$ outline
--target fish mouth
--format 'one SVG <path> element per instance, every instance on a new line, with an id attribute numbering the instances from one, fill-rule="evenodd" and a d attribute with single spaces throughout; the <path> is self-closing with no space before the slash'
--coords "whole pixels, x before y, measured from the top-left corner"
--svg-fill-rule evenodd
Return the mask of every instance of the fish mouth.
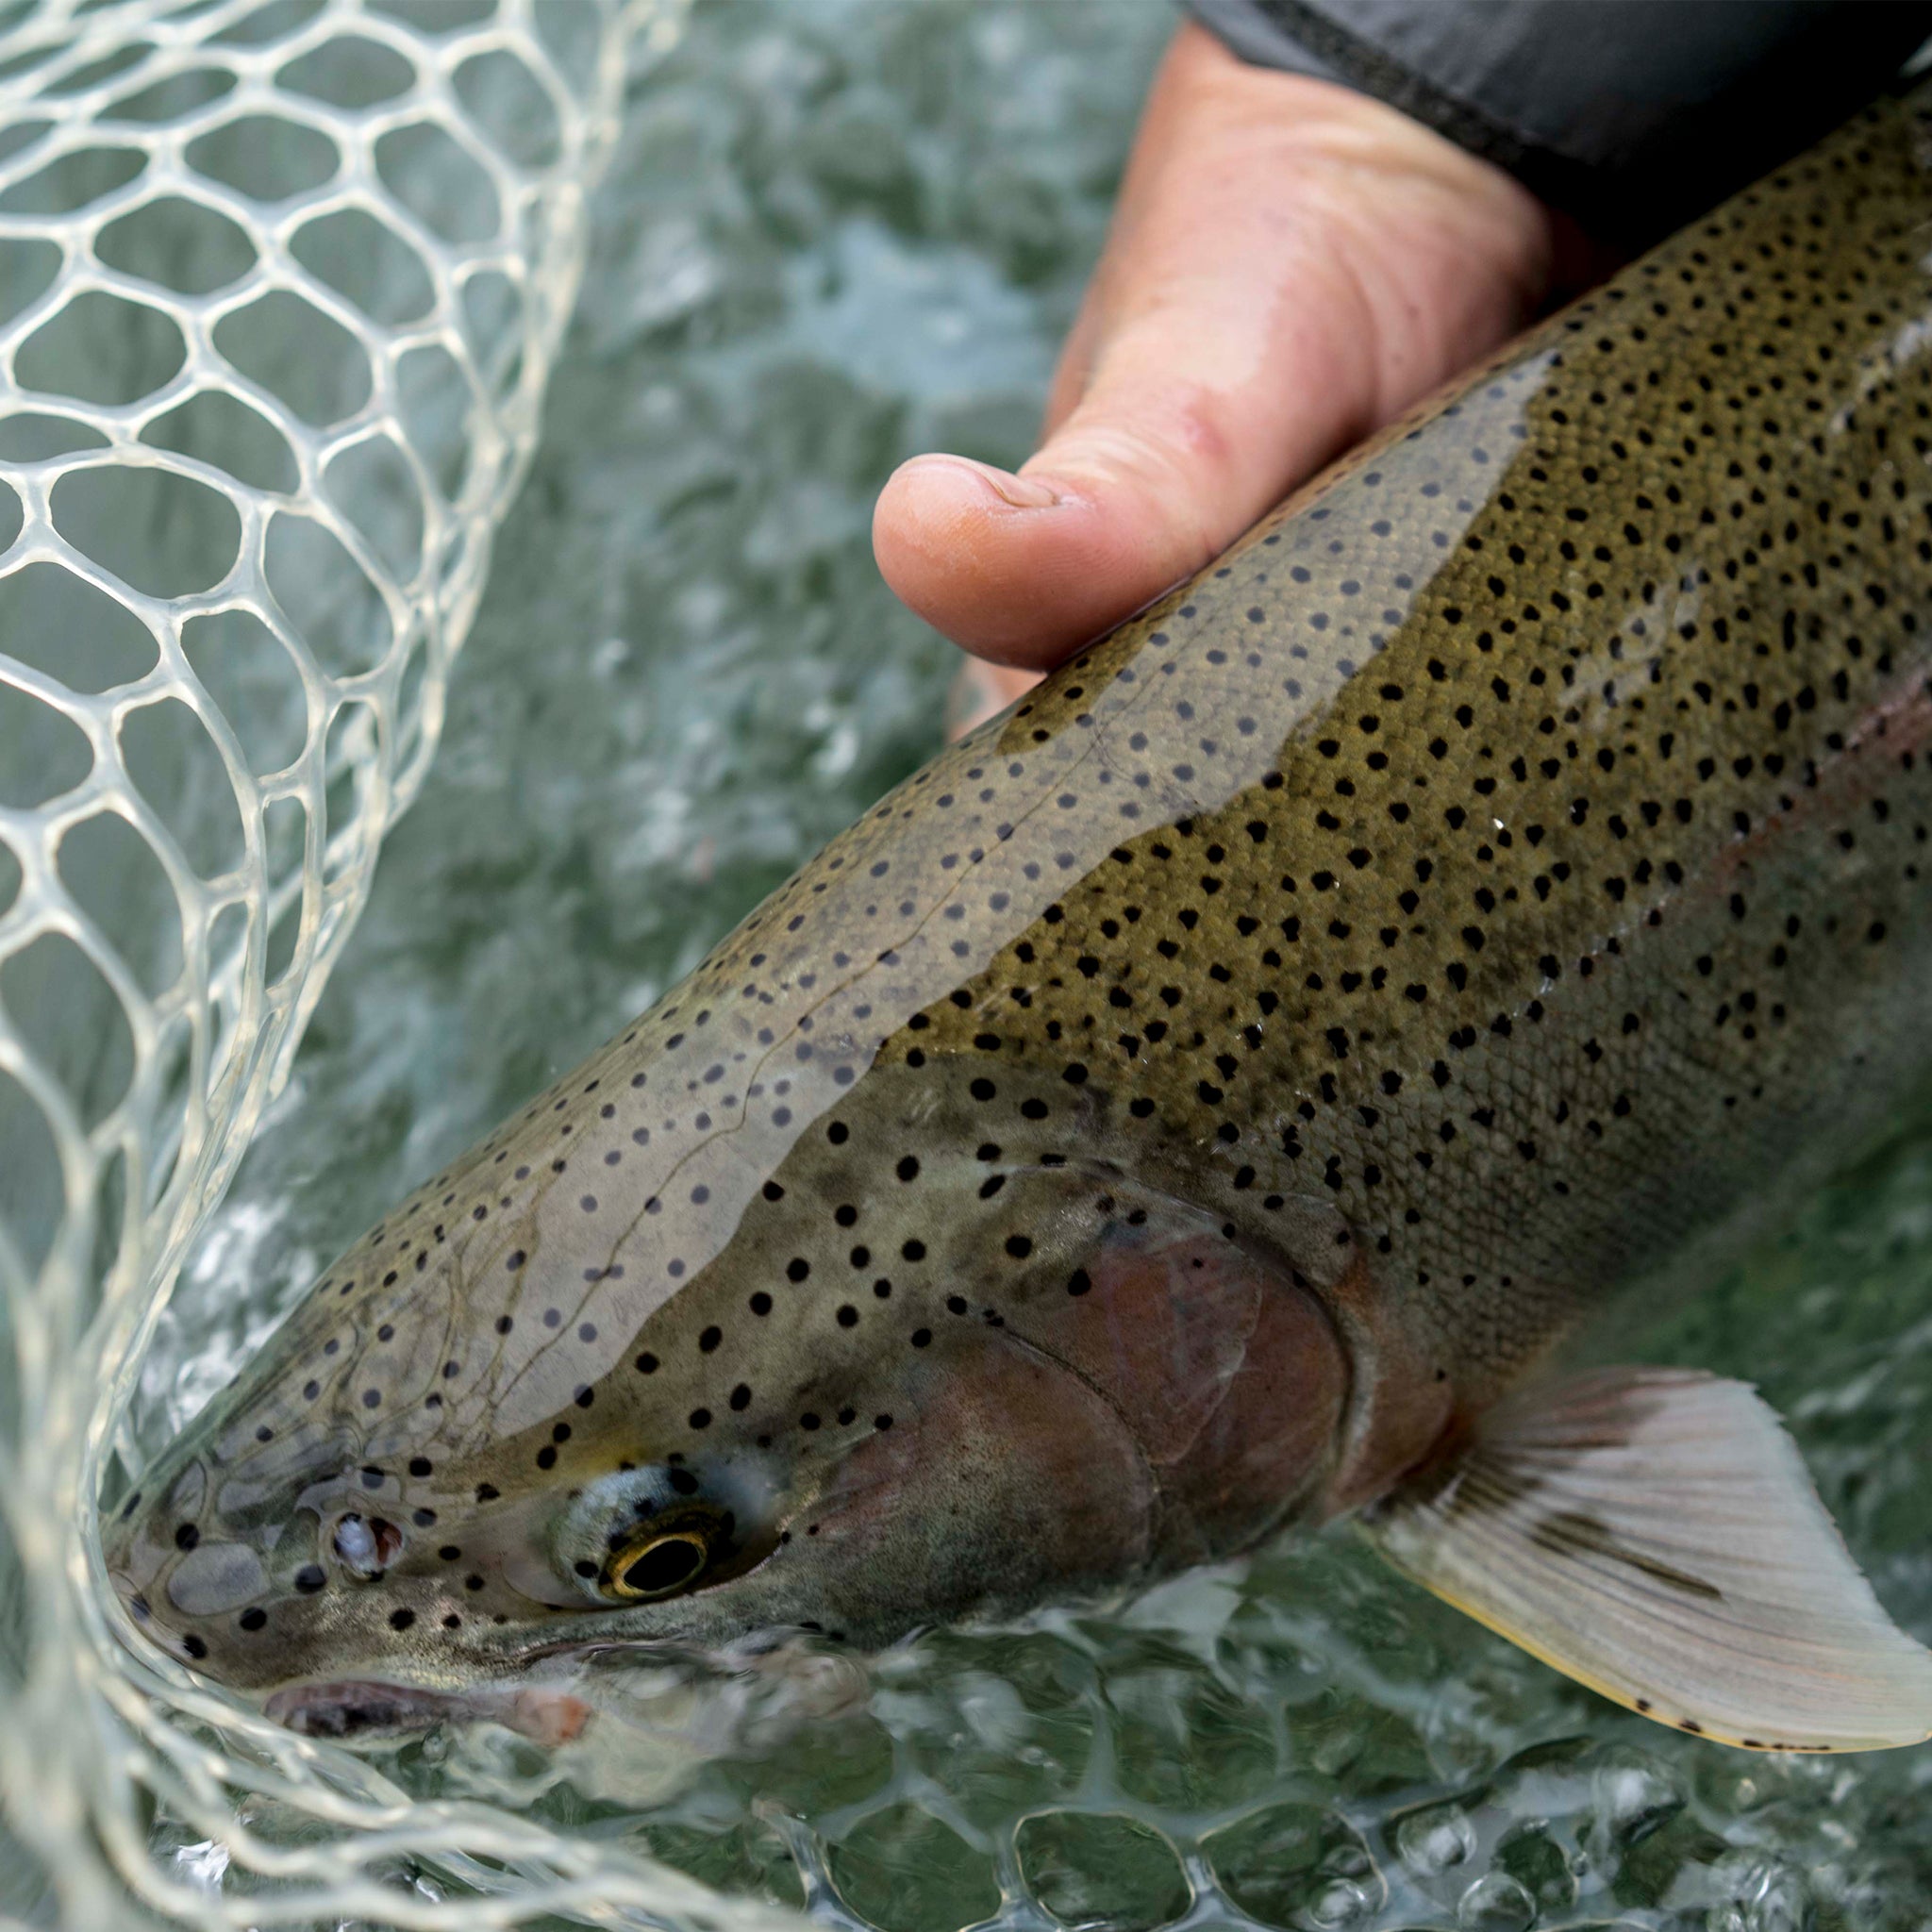
<path id="1" fill-rule="evenodd" d="M 301 1735 L 343 1738 L 372 1731 L 395 1732 L 426 1729 L 455 1714 L 454 1707 L 462 1700 L 450 1694 L 374 1680 L 348 1680 L 284 1687 L 265 1699 L 263 1714 Z"/>
<path id="2" fill-rule="evenodd" d="M 271 1694 L 263 1703 L 264 1715 L 299 1735 L 335 1739 L 391 1738 L 430 1729 L 446 1723 L 493 1721 L 544 1745 L 562 1744 L 581 1735 L 592 1713 L 589 1704 L 557 1686 L 526 1686 L 449 1691 L 377 1679 L 344 1679 L 286 1686 Z"/>

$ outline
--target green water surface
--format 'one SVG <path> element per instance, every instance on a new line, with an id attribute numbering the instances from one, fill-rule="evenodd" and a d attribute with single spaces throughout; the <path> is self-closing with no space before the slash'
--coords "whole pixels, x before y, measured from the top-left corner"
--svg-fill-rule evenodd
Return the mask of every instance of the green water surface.
<path id="1" fill-rule="evenodd" d="M 877 582 L 867 541 L 872 498 L 899 458 L 935 445 L 1014 463 L 1026 453 L 1057 342 L 1099 245 L 1140 93 L 1173 15 L 1155 0 L 725 0 L 700 7 L 681 49 L 635 88 L 535 470 L 504 534 L 430 782 L 383 855 L 373 902 L 320 1008 L 291 1083 L 191 1266 L 150 1365 L 142 1432 L 155 1443 L 201 1404 L 329 1258 L 406 1191 L 645 1006 L 805 857 L 938 747 L 952 658 Z M 1743 1932 L 1932 1925 L 1932 1750 L 1839 1759 L 1754 1757 L 1663 1731 L 1603 1704 L 1391 1576 L 1344 1530 L 1105 1607 L 1052 1611 L 1016 1629 L 935 1634 L 872 1663 L 828 1657 L 695 1691 L 641 1677 L 599 1746 L 548 1757 L 495 1732 L 410 1743 L 394 1769 L 421 1792 L 479 1795 L 647 1849 L 726 1889 L 809 1906 L 830 1924 L 884 1927 L 1466 1927 L 1493 1932 L 1610 1923 Z M 1755 1378 L 1787 1415 L 1849 1541 L 1907 1627 L 1932 1639 L 1932 1132 L 1922 1123 L 1808 1206 L 1792 1231 L 1623 1348 Z"/>

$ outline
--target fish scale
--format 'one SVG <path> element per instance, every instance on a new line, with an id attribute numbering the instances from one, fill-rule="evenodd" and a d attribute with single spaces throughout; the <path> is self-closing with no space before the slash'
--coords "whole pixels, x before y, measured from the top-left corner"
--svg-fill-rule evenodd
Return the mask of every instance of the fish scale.
<path id="1" fill-rule="evenodd" d="M 1216 562 L 903 785 L 762 906 L 665 1001 L 371 1232 L 124 1508 L 111 1562 L 141 1613 L 236 1682 L 263 1687 L 369 1659 L 441 1678 L 500 1670 L 534 1647 L 806 1624 L 876 1642 L 926 1617 L 1024 1603 L 1243 1547 L 1281 1522 L 1368 1502 L 1467 1431 L 1585 1314 L 1627 1281 L 1876 1130 L 1924 1070 L 1929 691 L 1921 614 L 1932 568 L 1925 190 L 1917 111 L 1890 102 L 1643 259 L 1292 498 Z M 243 1636 L 164 1607 L 175 1569 L 233 1576 L 240 1540 L 270 1564 L 269 1614 Z M 689 1507 L 708 1565 L 699 1587 L 613 1608 L 625 1551 Z M 329 1525 L 381 1508 L 381 1577 L 340 1573 Z M 924 1486 L 913 1529 L 879 1527 L 880 1501 Z"/>

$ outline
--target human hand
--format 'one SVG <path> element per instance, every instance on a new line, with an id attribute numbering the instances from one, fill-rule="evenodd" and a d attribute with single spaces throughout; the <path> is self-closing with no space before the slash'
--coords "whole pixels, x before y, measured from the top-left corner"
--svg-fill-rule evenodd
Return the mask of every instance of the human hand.
<path id="1" fill-rule="evenodd" d="M 906 604 L 982 660 L 958 711 L 989 716 L 1053 665 L 1200 567 L 1305 477 L 1517 330 L 1581 263 L 1578 239 L 1511 177 L 1392 108 L 1339 86 L 1247 65 L 1192 24 L 1179 31 L 1157 75 L 1129 161 L 1108 243 L 1059 360 L 1046 408 L 1043 445 L 1016 475 L 952 455 L 916 456 L 889 479 L 874 516 L 874 555 L 889 584 Z"/>

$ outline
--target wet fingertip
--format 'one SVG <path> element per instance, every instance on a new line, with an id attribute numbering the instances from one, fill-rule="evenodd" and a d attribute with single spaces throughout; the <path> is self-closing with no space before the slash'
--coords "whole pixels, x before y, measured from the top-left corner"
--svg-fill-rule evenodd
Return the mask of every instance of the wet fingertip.
<path id="1" fill-rule="evenodd" d="M 968 650 L 1003 663 L 1044 670 L 1103 627 L 1091 606 L 1116 601 L 1111 593 L 1096 596 L 1095 551 L 1109 549 L 1079 498 L 1056 493 L 1054 515 L 1022 514 L 991 487 L 991 475 L 1015 486 L 1031 482 L 957 458 L 918 458 L 893 474 L 879 500 L 873 527 L 874 558 L 887 584 L 909 609 Z"/>

